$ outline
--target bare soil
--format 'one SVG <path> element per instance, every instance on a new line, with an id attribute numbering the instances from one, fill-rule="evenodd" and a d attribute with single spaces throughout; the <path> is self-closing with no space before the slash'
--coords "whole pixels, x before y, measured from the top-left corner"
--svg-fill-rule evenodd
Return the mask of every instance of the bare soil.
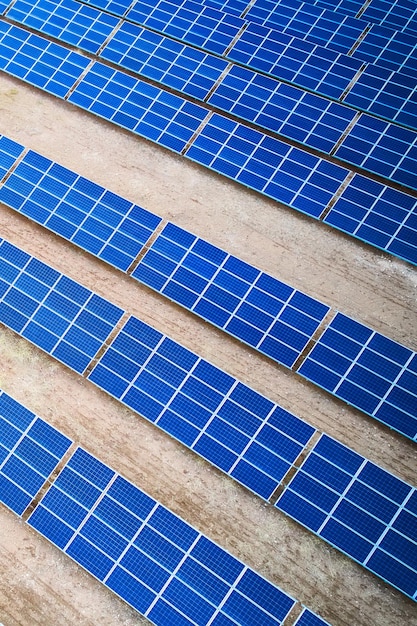
<path id="1" fill-rule="evenodd" d="M 0 132 L 198 235 L 402 343 L 417 350 L 416 298 L 417 276 L 415 268 L 375 250 L 170 153 L 56 99 L 2 75 L 0 79 Z M 242 488 L 149 423 L 8 330 L 0 328 L 0 387 L 248 564 L 336 626 L 417 626 L 416 604 Z M 417 453 L 415 445 L 229 337 L 127 277 L 0 204 L 0 235 L 148 322 L 314 425 L 410 483 L 416 484 Z M 149 623 L 5 508 L 0 506 L 0 622 L 6 626 L 130 626 Z"/>

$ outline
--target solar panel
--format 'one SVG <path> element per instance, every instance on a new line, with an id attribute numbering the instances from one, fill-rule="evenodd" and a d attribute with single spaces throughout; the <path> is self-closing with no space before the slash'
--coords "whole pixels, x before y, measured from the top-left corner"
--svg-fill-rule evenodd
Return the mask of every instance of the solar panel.
<path id="1" fill-rule="evenodd" d="M 157 143 L 178 153 L 184 149 L 208 114 L 206 109 L 173 94 L 125 74 L 99 62 L 95 62 L 79 82 L 67 100 L 134 133 Z"/>
<path id="2" fill-rule="evenodd" d="M 417 75 L 410 76 L 403 72 L 393 72 L 387 69 L 372 65 L 367 67 L 352 86 L 344 99 L 346 103 L 370 112 L 379 116 L 396 122 L 417 130 Z M 413 66 L 416 67 L 416 57 L 413 61 Z"/>
<path id="3" fill-rule="evenodd" d="M 107 43 L 100 53 L 101 57 L 153 80 L 193 97 L 204 100 L 228 65 L 227 61 L 171 39 L 128 22 L 123 22 L 123 24 Z"/>
<path id="4" fill-rule="evenodd" d="M 314 433 L 313 428 L 267 399 L 135 317 L 131 317 L 124 326 L 88 376 L 90 380 L 219 468 L 262 497 L 268 499 L 296 460 Z"/>
<path id="5" fill-rule="evenodd" d="M 310 154 L 272 137 L 215 113 L 209 119 L 184 154 L 190 159 L 239 182 L 246 186 L 313 217 L 319 217 L 348 175 L 348 170 Z"/>
<path id="6" fill-rule="evenodd" d="M 415 31 L 415 26 L 417 15 L 417 10 L 415 4 L 412 0 L 398 0 L 394 3 L 389 0 L 371 0 L 367 5 L 362 17 L 371 22 L 386 26 L 396 30 L 400 30 L 404 32 Z"/>
<path id="7" fill-rule="evenodd" d="M 417 131 L 406 129 L 363 113 L 354 124 L 349 133 L 343 140 L 334 153 L 335 156 L 353 164 L 409 187 L 417 189 Z"/>
<path id="8" fill-rule="evenodd" d="M 324 219 L 326 223 L 407 260 L 417 264 L 417 199 L 411 196 L 355 173 L 349 184 L 342 192 Z"/>
<path id="9" fill-rule="evenodd" d="M 354 110 L 258 73 L 251 70 L 234 65 L 225 75 L 207 100 L 208 104 L 233 114 L 241 119 L 253 122 L 258 126 L 272 131 L 325 153 L 330 153 L 343 136 L 356 114 Z"/>
<path id="10" fill-rule="evenodd" d="M 376 25 L 372 25 L 361 40 L 353 53 L 354 57 L 365 61 L 388 69 L 392 71 L 400 71 L 415 77 L 417 76 L 415 41 L 415 35 L 400 32 Z"/>
<path id="11" fill-rule="evenodd" d="M 417 598 L 417 491 L 409 485 L 326 435 L 322 435 L 278 500 L 276 506 L 327 541 L 410 597 Z"/>
<path id="12" fill-rule="evenodd" d="M 161 218 L 42 156 L 30 150 L 23 158 L 7 181 L 0 189 L 0 200 L 9 206 L 121 270 L 126 271 L 133 262 L 161 221 Z"/>
<path id="13" fill-rule="evenodd" d="M 232 37 L 223 36 L 226 57 L 272 75 L 277 78 L 290 81 L 300 86 L 334 98 L 340 97 L 363 64 L 362 62 L 346 55 L 342 55 L 326 48 L 310 43 L 251 22 L 245 22 L 245 27 Z M 204 47 L 204 41 L 196 42 L 193 33 L 183 30 L 179 32 L 175 30 L 168 32 L 169 25 L 160 23 L 157 29 L 191 44 Z M 133 19 L 139 23 L 144 23 L 152 7 L 145 7 L 142 20 L 139 10 L 144 10 L 142 2 L 134 14 L 129 14 L 129 19 Z M 186 5 L 188 20 L 191 14 L 196 16 L 205 8 L 195 2 L 188 1 Z M 169 22 L 170 11 L 175 11 L 176 4 L 164 3 L 165 17 Z M 195 28 L 206 27 L 206 17 L 201 18 L 195 17 Z M 121 17 L 125 11 L 125 6 L 118 7 L 111 3 L 111 9 Z M 110 3 L 91 0 L 88 4 L 103 8 Z M 223 13 L 212 13 L 220 22 Z M 192 7 L 192 13 L 187 12 Z"/>
<path id="14" fill-rule="evenodd" d="M 6 9 L 11 3 L 12 0 L 0 0 L 0 14 L 4 14 L 3 13 Z"/>
<path id="15" fill-rule="evenodd" d="M 304 0 L 304 1 L 319 7 L 342 13 L 346 15 L 350 15 L 352 17 L 356 17 L 358 13 L 364 4 L 364 0 Z"/>
<path id="16" fill-rule="evenodd" d="M 13 141 L 5 136 L 0 134 L 0 181 L 8 172 L 15 163 L 18 157 L 23 153 L 24 147 L 21 145 Z"/>
<path id="17" fill-rule="evenodd" d="M 404 346 L 393 341 L 341 313 L 337 313 L 297 371 L 302 375 L 352 405 L 358 408 L 412 439 L 417 440 L 417 354 Z"/>
<path id="18" fill-rule="evenodd" d="M 31 412 L 0 389 L 0 501 L 20 517 L 55 469 L 70 447 L 72 442 L 57 430 Z"/>
<path id="19" fill-rule="evenodd" d="M 154 289 L 279 362 L 291 367 L 315 332 L 329 310 L 327 306 L 231 255 L 169 222 L 152 244 L 133 273 L 133 277 Z"/>
<path id="20" fill-rule="evenodd" d="M 255 0 L 246 14 L 245 19 L 269 26 L 283 32 L 329 48 L 338 52 L 348 54 L 364 31 L 367 25 L 365 20 L 353 18 L 327 10 L 300 2 L 283 3 L 272 0 Z"/>
<path id="21" fill-rule="evenodd" d="M 87 50 L 95 55 L 117 25 L 120 20 L 105 13 L 71 0 L 38 0 L 34 2 L 26 0 L 17 0 L 7 12 L 7 18 L 14 20 L 74 46 Z"/>
<path id="22" fill-rule="evenodd" d="M 203 0 L 203 4 L 209 6 L 216 8 L 225 12 L 233 15 L 240 16 L 245 12 L 249 4 L 248 0 Z"/>
<path id="23" fill-rule="evenodd" d="M 295 603 L 293 599 L 235 558 L 149 496 L 82 449 L 78 448 L 30 516 L 28 523 L 129 604 L 156 624 L 195 624 L 203 626 L 209 622 L 227 624 L 282 624 Z"/>
<path id="24" fill-rule="evenodd" d="M 302 612 L 294 624 L 294 626 L 328 626 L 328 622 L 326 622 L 320 617 L 315 614 L 308 609 L 304 608 Z"/>
<path id="25" fill-rule="evenodd" d="M 122 310 L 79 284 L 6 241 L 2 240 L 0 244 L 0 321 L 13 330 L 79 373 L 83 372 L 106 340 L 123 314 Z"/>
<path id="26" fill-rule="evenodd" d="M 59 97 L 64 97 L 79 78 L 90 62 L 87 58 L 20 28 L 11 25 L 4 21 L 0 21 L 0 69 L 6 72 Z"/>
<path id="27" fill-rule="evenodd" d="M 229 46 L 245 24 L 244 20 L 210 7 L 188 0 L 180 2 L 165 0 L 156 3 L 151 0 L 150 2 L 144 1 L 134 3 L 133 7 L 126 13 L 126 18 L 162 33 L 220 55 L 224 55 Z"/>

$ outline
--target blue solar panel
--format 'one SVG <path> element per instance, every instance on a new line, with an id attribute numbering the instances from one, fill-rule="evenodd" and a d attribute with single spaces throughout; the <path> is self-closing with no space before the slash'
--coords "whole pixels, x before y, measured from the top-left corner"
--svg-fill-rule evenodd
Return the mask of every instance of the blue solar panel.
<path id="1" fill-rule="evenodd" d="M 69 96 L 68 100 L 97 115 L 115 123 L 176 152 L 181 152 L 190 140 L 208 114 L 207 110 L 180 97 L 146 83 L 96 61 Z"/>
<path id="2" fill-rule="evenodd" d="M 242 119 L 253 122 L 262 127 L 329 154 L 341 138 L 356 115 L 355 111 L 341 105 L 244 68 L 233 65 L 207 100 L 209 104 L 232 113 Z"/>
<path id="3" fill-rule="evenodd" d="M 125 21 L 102 50 L 100 56 L 119 65 L 181 92 L 198 99 L 204 100 L 228 64 L 227 61 L 206 53 Z"/>
<path id="4" fill-rule="evenodd" d="M 90 63 L 89 59 L 27 31 L 2 21 L 0 25 L 0 69 L 6 72 L 59 97 L 64 97 Z"/>
<path id="5" fill-rule="evenodd" d="M 378 174 L 412 188 L 417 188 L 417 131 L 406 129 L 396 125 L 376 118 L 366 114 L 362 114 L 350 130 L 349 134 L 345 138 L 334 153 L 335 156 L 367 170 Z"/>
<path id="6" fill-rule="evenodd" d="M 15 163 L 18 157 L 23 153 L 24 147 L 21 145 L 9 139 L 3 135 L 0 135 L 0 181 Z"/>
<path id="7" fill-rule="evenodd" d="M 292 366 L 328 311 L 328 307 L 219 249 L 174 225 L 170 222 L 157 237 L 132 274 L 137 279 L 189 309 L 248 344 L 287 366 Z"/>
<path id="8" fill-rule="evenodd" d="M 7 326 L 79 373 L 83 372 L 106 340 L 123 314 L 122 310 L 79 284 L 27 254 L 3 239 L 0 245 L 0 283 L 2 287 L 0 301 L 0 321 Z"/>
<path id="9" fill-rule="evenodd" d="M 342 192 L 324 219 L 325 222 L 341 230 L 416 264 L 417 260 L 417 200 L 411 196 L 360 175 L 355 174 L 349 184 Z"/>
<path id="10" fill-rule="evenodd" d="M 67 452 L 71 444 L 70 440 L 5 393 L 0 390 L 0 501 L 17 514 L 21 516 L 32 500 Z"/>
<path id="11" fill-rule="evenodd" d="M 12 0 L 0 0 L 0 13 L 3 13 L 6 8 L 10 5 Z"/>
<path id="12" fill-rule="evenodd" d="M 92 53 L 97 53 L 119 22 L 118 19 L 72 0 L 37 0 L 36 2 L 24 0 L 17 0 L 7 13 L 7 18 L 14 20 L 34 29 L 77 47 L 87 50 Z"/>
<path id="13" fill-rule="evenodd" d="M 326 622 L 321 618 L 307 609 L 304 609 L 303 611 L 294 624 L 294 626 L 328 626 L 328 622 Z"/>
<path id="14" fill-rule="evenodd" d="M 315 432 L 313 428 L 222 371 L 136 318 L 131 317 L 89 375 L 90 380 L 224 471 L 265 499 L 269 498 Z"/>
<path id="15" fill-rule="evenodd" d="M 236 16 L 241 16 L 248 7 L 248 0 L 203 0 L 203 5 L 211 6 L 218 9 Z"/>
<path id="16" fill-rule="evenodd" d="M 227 49 L 246 22 L 239 18 L 189 0 L 181 2 L 171 2 L 167 0 L 162 0 L 158 2 L 136 2 L 126 15 L 127 19 L 141 24 L 149 28 L 163 33 L 220 55 L 224 55 Z"/>
<path id="17" fill-rule="evenodd" d="M 352 17 L 356 17 L 359 11 L 363 6 L 365 0 L 304 0 L 304 1 L 319 7 L 342 13 L 346 15 L 350 15 Z"/>
<path id="18" fill-rule="evenodd" d="M 162 219 L 117 195 L 32 151 L 29 151 L 0 190 L 0 200 L 9 206 L 79 246 L 125 272 L 135 259 Z"/>
<path id="19" fill-rule="evenodd" d="M 362 17 L 368 21 L 386 26 L 396 30 L 401 30 L 407 32 L 409 29 L 411 32 L 415 31 L 415 24 L 417 16 L 417 10 L 415 4 L 412 0 L 398 0 L 395 2 L 388 0 L 371 0 L 369 4 L 367 5 Z"/>
<path id="20" fill-rule="evenodd" d="M 319 217 L 326 207 L 348 174 L 347 170 L 257 131 L 214 113 L 206 123 L 185 153 L 187 157 L 274 199 L 313 217 Z"/>
<path id="21" fill-rule="evenodd" d="M 395 72 L 400 71 L 403 73 L 416 77 L 417 73 L 416 62 L 415 35 L 404 33 L 379 26 L 373 25 L 366 33 L 355 49 L 353 54 L 355 58 L 360 59 L 370 64 L 375 64 L 375 67 L 381 66 Z M 365 68 L 368 72 L 374 68 Z"/>
<path id="22" fill-rule="evenodd" d="M 348 317 L 338 312 L 298 369 L 299 373 L 344 400 L 412 439 L 417 439 L 417 355 L 412 351 Z"/>
<path id="23" fill-rule="evenodd" d="M 350 17 L 339 13 L 303 3 L 285 2 L 278 2 L 271 0 L 255 0 L 246 15 L 245 19 L 269 26 L 283 32 L 329 48 L 347 55 L 367 26 L 367 21 Z"/>
<path id="24" fill-rule="evenodd" d="M 156 624 L 174 623 L 203 625 L 215 615 L 226 623 L 231 619 L 238 619 L 239 624 L 260 623 L 267 625 L 281 624 L 295 604 L 294 600 L 140 490 L 83 450 L 78 448 L 30 516 L 28 523 L 46 537 L 128 603 Z"/>
<path id="25" fill-rule="evenodd" d="M 416 489 L 327 436 L 322 435 L 276 503 L 277 507 L 362 564 L 366 567 L 392 584 L 406 594 L 413 597 L 417 590 L 417 544 L 416 539 L 417 517 L 412 504 L 416 496 Z"/>
<path id="26" fill-rule="evenodd" d="M 404 72 L 394 72 L 381 67 L 369 65 L 361 74 L 352 86 L 343 100 L 347 103 L 372 113 L 380 117 L 386 118 L 412 128 L 417 128 L 417 76 L 410 76 Z M 413 67 L 416 67 L 417 57 L 413 62 Z M 400 148 L 406 152 L 406 145 Z"/>

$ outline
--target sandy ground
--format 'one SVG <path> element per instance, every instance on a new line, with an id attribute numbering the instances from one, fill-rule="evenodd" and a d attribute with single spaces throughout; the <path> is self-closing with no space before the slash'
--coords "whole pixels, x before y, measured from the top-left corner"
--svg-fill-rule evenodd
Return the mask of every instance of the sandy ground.
<path id="1" fill-rule="evenodd" d="M 0 132 L 47 156 L 241 257 L 245 260 L 416 350 L 417 348 L 416 301 L 417 274 L 415 268 L 357 242 L 151 144 L 6 76 L 0 75 Z M 0 387 L 30 408 L 262 574 L 336 626 L 417 626 L 416 604 L 217 471 L 156 428 L 4 328 L 0 328 Z M 217 330 L 7 208 L 0 205 L 0 235 L 72 277 L 174 338 L 298 415 L 409 482 L 416 484 L 417 453 L 415 445 Z M 0 622 L 6 626 L 130 626 L 149 623 L 4 508 L 0 506 Z"/>

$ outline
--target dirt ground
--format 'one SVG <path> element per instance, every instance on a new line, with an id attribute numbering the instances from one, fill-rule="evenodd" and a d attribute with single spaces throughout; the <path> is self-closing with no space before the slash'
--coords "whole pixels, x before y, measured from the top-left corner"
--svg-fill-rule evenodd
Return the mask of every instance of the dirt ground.
<path id="1" fill-rule="evenodd" d="M 417 269 L 375 250 L 170 153 L 18 81 L 0 75 L 0 132 L 47 156 L 185 228 L 398 341 L 417 350 L 416 297 Z M 214 469 L 165 434 L 11 332 L 0 327 L 0 387 L 258 571 L 335 626 L 417 626 L 416 604 Z M 0 235 L 151 324 L 319 428 L 405 480 L 416 485 L 417 453 L 415 445 L 217 330 L 192 315 L 1 205 Z M 6 626 L 130 626 L 149 623 L 6 509 L 0 506 L 0 623 Z"/>

